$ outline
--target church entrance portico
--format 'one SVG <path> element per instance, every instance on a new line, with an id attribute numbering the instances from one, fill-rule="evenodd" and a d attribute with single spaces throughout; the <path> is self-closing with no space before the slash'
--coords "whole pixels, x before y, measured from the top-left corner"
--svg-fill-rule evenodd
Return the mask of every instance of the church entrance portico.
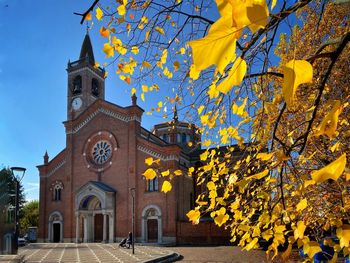
<path id="1" fill-rule="evenodd" d="M 82 187 L 79 190 L 76 194 L 75 202 L 76 208 L 76 242 L 114 242 L 114 233 L 115 229 L 114 225 L 115 211 L 115 190 L 102 182 L 98 182 L 90 181 Z"/>

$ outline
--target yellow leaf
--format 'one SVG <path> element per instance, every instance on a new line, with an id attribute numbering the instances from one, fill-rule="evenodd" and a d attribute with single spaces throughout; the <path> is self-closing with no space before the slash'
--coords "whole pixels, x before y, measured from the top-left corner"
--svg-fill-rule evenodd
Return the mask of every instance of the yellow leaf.
<path id="1" fill-rule="evenodd" d="M 223 206 L 218 212 L 217 210 L 217 216 L 214 218 L 214 222 L 220 227 L 229 219 L 229 215 L 226 214 L 226 210 Z"/>
<path id="2" fill-rule="evenodd" d="M 232 106 L 232 110 L 233 114 L 235 114 L 244 118 L 248 117 L 248 115 L 246 111 L 244 110 L 246 105 L 247 99 L 248 98 L 245 98 L 240 106 L 239 106 L 235 103 L 234 102 Z"/>
<path id="3" fill-rule="evenodd" d="M 142 64 L 142 66 L 147 68 L 151 68 L 151 64 L 149 62 L 145 61 L 143 61 Z"/>
<path id="4" fill-rule="evenodd" d="M 148 42 L 149 41 L 149 37 L 150 31 L 146 31 L 145 36 L 145 42 Z"/>
<path id="5" fill-rule="evenodd" d="M 200 155 L 200 160 L 202 161 L 206 161 L 208 157 L 208 152 L 206 151 L 201 154 Z"/>
<path id="6" fill-rule="evenodd" d="M 212 181 L 211 181 L 207 183 L 207 187 L 209 191 L 214 190 L 216 190 L 216 186 L 214 182 Z"/>
<path id="7" fill-rule="evenodd" d="M 239 0 L 229 0 L 232 10 L 232 26 L 236 28 L 241 31 L 244 27 L 248 26 L 252 33 L 256 32 L 260 28 L 264 28 L 268 21 L 269 12 L 265 1 Z"/>
<path id="8" fill-rule="evenodd" d="M 167 59 L 168 51 L 167 49 L 164 49 L 161 56 L 160 61 L 162 64 L 165 64 Z"/>
<path id="9" fill-rule="evenodd" d="M 109 36 L 110 32 L 109 30 L 102 26 L 100 29 L 100 31 L 99 31 L 101 36 L 107 38 Z"/>
<path id="10" fill-rule="evenodd" d="M 297 227 L 294 231 L 294 237 L 296 241 L 299 237 L 299 239 L 303 239 L 304 237 L 304 232 L 306 228 L 305 223 L 304 225 L 304 221 L 298 221 L 297 226 Z"/>
<path id="11" fill-rule="evenodd" d="M 156 26 L 155 31 L 163 35 L 165 34 L 164 30 L 162 29 L 164 28 L 158 27 L 157 28 Z"/>
<path id="12" fill-rule="evenodd" d="M 131 48 L 131 52 L 135 54 L 135 55 L 139 53 L 139 50 L 137 46 L 134 46 Z"/>
<path id="13" fill-rule="evenodd" d="M 311 241 L 309 242 L 305 244 L 304 243 L 303 249 L 305 254 L 307 254 L 309 258 L 313 258 L 315 254 L 322 251 L 322 249 L 320 247 L 318 242 L 315 241 Z"/>
<path id="14" fill-rule="evenodd" d="M 254 248 L 255 248 L 255 247 L 258 242 L 258 238 L 255 238 L 247 244 L 242 250 L 246 250 L 248 251 Z"/>
<path id="15" fill-rule="evenodd" d="M 162 172 L 161 171 L 161 175 L 164 177 L 169 176 L 170 172 L 171 171 L 167 170 Z"/>
<path id="16" fill-rule="evenodd" d="M 271 7 L 271 9 L 272 11 L 275 6 L 277 2 L 277 0 L 272 0 Z"/>
<path id="17" fill-rule="evenodd" d="M 198 110 L 198 115 L 200 115 L 204 108 L 204 105 L 200 105 L 202 106 L 198 107 L 197 112 Z"/>
<path id="18" fill-rule="evenodd" d="M 140 93 L 142 94 L 140 96 L 142 101 L 145 101 L 145 97 L 144 93 Z"/>
<path id="19" fill-rule="evenodd" d="M 197 224 L 199 223 L 200 213 L 198 210 L 190 210 L 186 215 L 189 219 L 189 221 L 192 221 L 192 224 Z"/>
<path id="20" fill-rule="evenodd" d="M 193 63 L 190 67 L 189 75 L 191 79 L 196 80 L 199 78 L 200 72 L 201 71 L 196 70 L 196 67 Z"/>
<path id="21" fill-rule="evenodd" d="M 226 79 L 225 79 L 218 85 L 217 89 L 221 92 L 225 94 L 227 94 L 233 87 L 234 86 L 240 85 L 246 73 L 247 67 L 245 60 L 241 59 L 241 57 L 240 57 L 238 58 L 237 58 L 230 70 L 228 75 Z"/>
<path id="22" fill-rule="evenodd" d="M 273 231 L 270 229 L 267 230 L 262 233 L 262 238 L 266 240 L 267 241 L 269 241 L 273 236 Z"/>
<path id="23" fill-rule="evenodd" d="M 164 181 L 162 185 L 162 187 L 161 191 L 165 193 L 169 192 L 170 190 L 171 192 L 172 187 L 171 183 L 168 181 Z"/>
<path id="24" fill-rule="evenodd" d="M 103 48 L 103 52 L 106 54 L 106 58 L 113 57 L 114 55 L 114 49 L 109 43 L 105 43 Z"/>
<path id="25" fill-rule="evenodd" d="M 333 153 L 334 152 L 338 150 L 339 148 L 340 145 L 341 147 L 341 143 L 339 141 L 335 143 L 330 149 Z"/>
<path id="26" fill-rule="evenodd" d="M 145 93 L 148 92 L 148 86 L 146 85 L 142 85 L 141 89 L 143 90 L 141 91 Z"/>
<path id="27" fill-rule="evenodd" d="M 136 90 L 137 89 L 133 88 L 131 90 L 131 95 L 132 95 L 136 94 Z"/>
<path id="28" fill-rule="evenodd" d="M 180 66 L 180 62 L 179 61 L 175 61 L 173 64 L 175 72 L 176 71 L 178 70 Z"/>
<path id="29" fill-rule="evenodd" d="M 88 21 L 92 20 L 92 14 L 90 12 L 85 16 L 85 20 L 90 20 Z"/>
<path id="30" fill-rule="evenodd" d="M 307 199 L 305 198 L 303 199 L 297 204 L 296 209 L 297 211 L 301 211 L 305 209 L 307 206 L 308 205 L 307 200 Z"/>
<path id="31" fill-rule="evenodd" d="M 236 41 L 237 37 L 236 33 L 236 29 L 227 24 L 227 20 L 221 18 L 213 24 L 210 29 L 208 35 L 203 38 L 196 40 L 188 42 L 192 49 L 193 57 L 193 62 L 196 67 L 196 70 L 200 72 L 205 69 L 214 64 L 216 65 L 218 71 L 223 74 L 225 68 L 229 63 L 233 61 L 235 57 Z"/>
<path id="32" fill-rule="evenodd" d="M 267 174 L 268 176 L 269 171 L 270 170 L 266 169 L 264 171 L 253 175 L 248 177 L 249 178 L 253 179 L 254 178 L 258 180 L 259 180 L 266 176 Z"/>
<path id="33" fill-rule="evenodd" d="M 311 176 L 313 180 L 317 183 L 320 183 L 328 179 L 332 179 L 336 181 L 343 172 L 345 168 L 346 164 L 346 153 L 342 154 L 339 158 L 328 165 L 319 170 L 312 172 Z"/>
<path id="34" fill-rule="evenodd" d="M 339 239 L 339 244 L 341 248 L 345 247 L 349 247 L 350 237 L 350 225 L 346 224 L 345 224 L 341 227 L 337 228 L 336 233 L 336 234 Z"/>
<path id="35" fill-rule="evenodd" d="M 103 16 L 103 11 L 98 7 L 96 10 L 96 18 L 99 20 L 101 20 Z"/>
<path id="36" fill-rule="evenodd" d="M 126 9 L 125 5 L 120 5 L 117 9 L 118 14 L 121 16 L 122 16 L 126 13 Z"/>
<path id="37" fill-rule="evenodd" d="M 169 79 L 173 77 L 173 73 L 170 71 L 169 71 L 168 67 L 165 67 L 163 71 L 163 75 L 169 78 Z"/>
<path id="38" fill-rule="evenodd" d="M 153 164 L 154 160 L 153 161 L 153 157 L 150 157 L 145 159 L 145 163 L 149 166 Z"/>
<path id="39" fill-rule="evenodd" d="M 156 172 L 151 168 L 148 168 L 143 174 L 145 178 L 149 180 L 153 180 L 156 176 Z"/>
<path id="40" fill-rule="evenodd" d="M 218 97 L 220 93 L 215 84 L 214 83 L 210 85 L 209 88 L 208 92 L 206 93 L 209 95 L 210 99 L 216 98 Z"/>
<path id="41" fill-rule="evenodd" d="M 291 60 L 283 67 L 284 77 L 283 85 L 282 90 L 283 96 L 288 106 L 290 109 L 293 105 L 295 94 L 297 89 L 300 84 L 308 83 L 312 82 L 313 73 L 313 69 L 311 64 L 304 60 Z"/>
<path id="42" fill-rule="evenodd" d="M 338 117 L 341 112 L 342 108 L 339 100 L 336 100 L 333 105 L 333 107 L 331 111 L 327 114 L 320 124 L 316 129 L 316 131 L 315 136 L 319 136 L 324 134 L 328 136 L 329 138 L 333 138 L 335 136 L 337 128 L 338 118 Z"/>
<path id="43" fill-rule="evenodd" d="M 258 153 L 257 156 L 257 158 L 263 161 L 267 161 L 271 159 L 272 158 L 274 154 L 272 153 Z"/>
<path id="44" fill-rule="evenodd" d="M 181 176 L 182 175 L 182 171 L 180 170 L 175 170 L 174 173 L 176 176 Z"/>
<path id="45" fill-rule="evenodd" d="M 123 46 L 122 41 L 114 36 L 113 36 L 112 40 L 112 44 L 114 45 L 115 50 L 117 50 L 120 54 L 124 55 L 127 51 L 127 49 Z"/>
<path id="46" fill-rule="evenodd" d="M 186 52 L 185 48 L 181 47 L 177 53 L 178 54 L 185 54 L 185 50 Z"/>

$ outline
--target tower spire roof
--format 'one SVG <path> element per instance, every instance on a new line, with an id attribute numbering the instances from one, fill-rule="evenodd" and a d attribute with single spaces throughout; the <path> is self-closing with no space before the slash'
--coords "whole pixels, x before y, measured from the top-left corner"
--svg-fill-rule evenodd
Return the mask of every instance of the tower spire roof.
<path id="1" fill-rule="evenodd" d="M 88 32 L 87 32 L 84 39 L 81 49 L 79 60 L 84 59 L 87 57 L 88 57 L 88 59 L 91 64 L 95 64 L 94 56 L 93 51 L 93 50 L 90 38 Z"/>
<path id="2" fill-rule="evenodd" d="M 174 122 L 178 122 L 178 117 L 177 108 L 175 104 L 174 108 L 174 112 L 173 119 Z"/>

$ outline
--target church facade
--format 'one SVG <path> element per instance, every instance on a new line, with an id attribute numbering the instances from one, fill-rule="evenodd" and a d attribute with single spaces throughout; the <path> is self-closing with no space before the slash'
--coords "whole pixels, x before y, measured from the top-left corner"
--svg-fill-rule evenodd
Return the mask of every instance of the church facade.
<path id="1" fill-rule="evenodd" d="M 116 105 L 105 100 L 105 69 L 95 67 L 94 54 L 88 33 L 83 42 L 79 59 L 73 62 L 68 62 L 67 109 L 67 119 L 64 123 L 66 135 L 66 147 L 50 161 L 47 152 L 44 157 L 44 163 L 38 166 L 40 181 L 40 197 L 39 242 L 115 242 L 126 236 L 132 228 L 132 208 L 133 196 L 135 203 L 135 237 L 137 242 L 166 243 L 174 243 L 184 239 L 186 235 L 201 237 L 199 233 L 210 236 L 219 231 L 213 228 L 212 224 L 193 229 L 186 218 L 186 214 L 194 205 L 196 196 L 193 178 L 186 175 L 174 178 L 172 190 L 166 194 L 160 191 L 163 179 L 158 177 L 151 181 L 145 180 L 142 174 L 147 168 L 144 159 L 150 157 L 160 160 L 161 169 L 180 170 L 184 171 L 198 161 L 200 149 L 196 149 L 197 154 L 190 154 L 186 145 L 189 140 L 200 146 L 200 137 L 194 125 L 174 119 L 175 125 L 165 124 L 156 125 L 152 131 L 142 128 L 141 123 L 143 109 L 137 105 L 136 96 L 132 97 L 131 105 L 126 107 Z"/>

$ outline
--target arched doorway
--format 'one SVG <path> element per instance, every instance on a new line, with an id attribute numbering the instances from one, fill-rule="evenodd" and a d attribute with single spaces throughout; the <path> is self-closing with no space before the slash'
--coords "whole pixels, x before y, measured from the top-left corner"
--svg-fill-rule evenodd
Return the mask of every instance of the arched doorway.
<path id="1" fill-rule="evenodd" d="M 91 181 L 86 184 L 77 192 L 75 201 L 76 203 L 76 242 L 114 242 L 114 218 L 115 194 L 115 190 L 111 188 L 107 185 L 101 182 L 95 182 Z"/>
<path id="2" fill-rule="evenodd" d="M 159 207 L 155 205 L 149 205 L 144 208 L 142 214 L 142 238 L 143 242 L 154 243 L 162 243 L 162 220 L 161 211 Z"/>
<path id="3" fill-rule="evenodd" d="M 63 242 L 63 218 L 62 214 L 58 211 L 54 211 L 56 212 L 51 213 L 49 217 L 48 230 L 48 238 L 49 242 L 54 242 L 56 243 Z"/>

